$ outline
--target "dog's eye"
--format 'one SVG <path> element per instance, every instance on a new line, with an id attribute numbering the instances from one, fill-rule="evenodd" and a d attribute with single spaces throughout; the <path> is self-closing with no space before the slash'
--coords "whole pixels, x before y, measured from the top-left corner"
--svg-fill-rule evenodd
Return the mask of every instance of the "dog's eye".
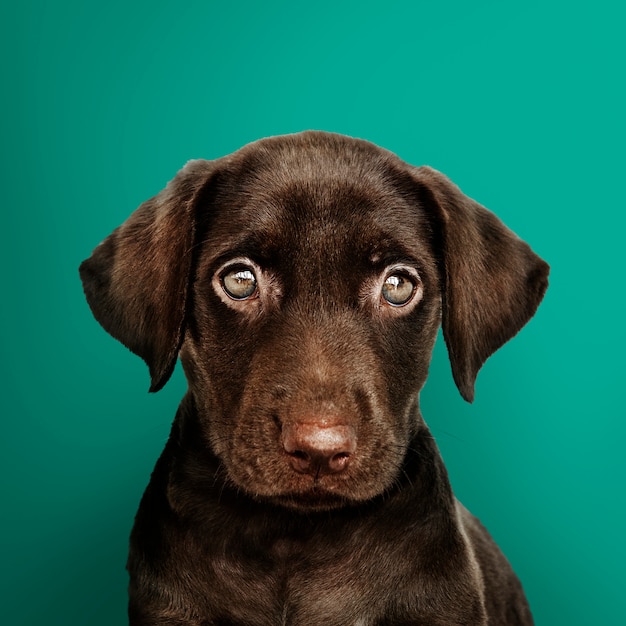
<path id="1" fill-rule="evenodd" d="M 385 278 L 381 290 L 382 297 L 390 305 L 398 307 L 406 305 L 412 298 L 416 290 L 416 283 L 408 276 L 401 273 L 392 273 Z"/>
<path id="2" fill-rule="evenodd" d="M 254 272 L 249 267 L 238 267 L 225 272 L 221 277 L 222 288 L 229 297 L 235 300 L 244 300 L 253 298 L 257 293 L 257 280 Z"/>

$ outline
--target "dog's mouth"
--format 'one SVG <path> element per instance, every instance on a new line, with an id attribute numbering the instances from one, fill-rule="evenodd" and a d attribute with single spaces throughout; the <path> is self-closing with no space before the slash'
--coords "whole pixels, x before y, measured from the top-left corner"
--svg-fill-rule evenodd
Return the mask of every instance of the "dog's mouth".
<path id="1" fill-rule="evenodd" d="M 344 508 L 352 502 L 346 498 L 330 493 L 321 493 L 313 491 L 308 493 L 287 494 L 273 498 L 274 501 L 284 507 L 292 509 L 297 509 L 311 511 L 328 511 L 332 509 Z"/>
<path id="2" fill-rule="evenodd" d="M 354 504 L 354 501 L 342 495 L 330 492 L 316 485 L 309 490 L 301 492 L 293 492 L 276 495 L 271 498 L 273 502 L 287 508 L 310 511 L 321 511 L 347 507 Z"/>

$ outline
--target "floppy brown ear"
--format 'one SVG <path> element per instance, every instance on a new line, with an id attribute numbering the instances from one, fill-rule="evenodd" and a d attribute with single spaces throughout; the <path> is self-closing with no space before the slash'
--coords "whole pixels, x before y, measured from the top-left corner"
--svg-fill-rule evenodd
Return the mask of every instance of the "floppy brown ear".
<path id="1" fill-rule="evenodd" d="M 473 401 L 475 378 L 486 359 L 519 331 L 535 313 L 548 285 L 549 266 L 493 214 L 465 195 L 444 175 L 428 167 L 419 167 L 414 172 L 428 204 L 434 205 L 441 248 L 442 300 L 443 309 L 442 327 L 451 363 L 454 380 L 462 396 L 469 402 Z"/>
<path id="2" fill-rule="evenodd" d="M 189 162 L 176 176 L 161 193 L 142 204 L 132 215 L 94 250 L 91 256 L 80 265 L 80 274 L 87 300 L 95 317 L 106 331 L 147 362 L 151 377 L 150 391 L 158 391 L 171 376 L 184 335 L 185 318 L 195 236 L 195 208 L 214 168 L 214 162 L 198 160 Z"/>

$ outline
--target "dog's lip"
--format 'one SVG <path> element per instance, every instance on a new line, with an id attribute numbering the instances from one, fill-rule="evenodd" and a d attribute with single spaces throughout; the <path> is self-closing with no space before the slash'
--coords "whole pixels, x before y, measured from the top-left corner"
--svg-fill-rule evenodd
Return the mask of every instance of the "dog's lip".
<path id="1" fill-rule="evenodd" d="M 273 500 L 282 505 L 294 508 L 316 510 L 338 508 L 350 505 L 352 501 L 346 496 L 328 491 L 317 486 L 305 491 L 289 492 L 274 496 Z"/>

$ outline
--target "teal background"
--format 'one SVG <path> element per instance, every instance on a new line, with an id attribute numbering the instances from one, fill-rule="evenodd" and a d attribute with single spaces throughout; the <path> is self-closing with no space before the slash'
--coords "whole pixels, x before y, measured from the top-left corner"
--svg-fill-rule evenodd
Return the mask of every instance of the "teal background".
<path id="1" fill-rule="evenodd" d="M 412 163 L 433 165 L 498 215 L 552 265 L 551 288 L 535 319 L 488 362 L 478 378 L 476 403 L 465 405 L 452 383 L 445 347 L 439 341 L 423 401 L 424 413 L 440 445 L 458 496 L 483 520 L 511 560 L 525 586 L 539 626 L 622 626 L 626 624 L 624 399 L 626 298 L 624 286 L 625 14 L 619 2 L 432 2 L 418 1 L 220 2 L 48 2 L 29 0 L 0 7 L 2 70 L 2 301 L 0 327 L 1 370 L 0 519 L 2 622 L 8 625 L 116 625 L 125 623 L 127 538 L 136 508 L 185 386 L 180 370 L 161 393 L 149 396 L 146 366 L 111 338 L 94 321 L 82 296 L 77 264 L 141 202 L 160 190 L 188 158 L 221 156 L 258 137 L 312 128 L 330 130 L 370 139 Z"/>

